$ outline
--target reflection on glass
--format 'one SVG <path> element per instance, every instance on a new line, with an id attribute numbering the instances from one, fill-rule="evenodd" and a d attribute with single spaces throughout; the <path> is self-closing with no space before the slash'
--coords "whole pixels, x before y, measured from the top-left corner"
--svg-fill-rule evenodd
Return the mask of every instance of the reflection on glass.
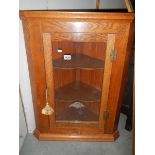
<path id="1" fill-rule="evenodd" d="M 55 97 L 56 115 L 56 121 L 99 121 L 99 111 L 101 99 L 102 86 L 104 70 L 104 63 L 106 46 L 106 42 L 73 42 L 65 41 L 61 42 L 54 41 L 52 44 L 52 50 L 54 78 Z M 57 52 L 61 50 L 61 52 Z"/>

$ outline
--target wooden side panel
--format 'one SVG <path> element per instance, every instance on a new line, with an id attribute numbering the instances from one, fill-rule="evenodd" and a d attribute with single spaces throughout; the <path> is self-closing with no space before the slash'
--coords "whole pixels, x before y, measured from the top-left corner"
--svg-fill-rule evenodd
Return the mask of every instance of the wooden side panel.
<path id="1" fill-rule="evenodd" d="M 42 24 L 38 21 L 33 22 L 23 21 L 23 25 L 24 31 L 25 41 L 27 56 L 29 71 L 31 85 L 31 89 L 32 93 L 34 107 L 35 113 L 36 127 L 41 131 L 45 131 L 47 130 L 49 126 L 48 117 L 41 114 L 41 110 L 46 101 L 45 102 L 45 97 L 46 83 L 45 76 L 44 57 L 42 47 L 42 39 L 40 27 L 41 25 L 39 24 Z"/>
<path id="2" fill-rule="evenodd" d="M 128 26 L 126 30 L 128 34 L 127 40 L 126 38 L 127 43 L 126 41 L 125 46 L 126 53 L 124 66 L 123 71 L 123 76 L 122 74 L 123 80 L 121 82 L 121 86 L 120 90 L 118 103 L 115 122 L 114 123 L 114 129 L 112 130 L 116 130 L 117 128 L 117 127 L 119 120 L 120 111 L 122 100 L 124 89 L 125 85 L 125 81 L 127 77 L 128 65 L 128 64 L 130 60 L 131 54 L 133 52 L 131 52 L 133 44 L 134 36 L 134 30 L 135 30 L 134 26 L 134 22 L 130 24 L 129 23 L 129 28 Z"/>
<path id="3" fill-rule="evenodd" d="M 117 131 L 117 127 L 119 119 L 120 111 L 122 96 L 124 88 L 124 84 L 126 76 L 127 66 L 130 52 L 128 47 L 127 49 L 127 46 L 130 29 L 130 24 L 127 25 L 129 26 L 124 27 L 124 28 L 118 35 L 117 33 L 116 42 L 117 56 L 117 60 L 114 62 L 113 63 L 111 80 L 110 89 L 109 87 L 110 91 L 108 102 L 108 105 L 107 110 L 108 110 L 110 114 L 108 115 L 110 116 L 108 120 L 106 121 L 105 126 L 105 133 L 113 133 L 116 129 Z M 125 39 L 122 39 L 123 38 Z"/>

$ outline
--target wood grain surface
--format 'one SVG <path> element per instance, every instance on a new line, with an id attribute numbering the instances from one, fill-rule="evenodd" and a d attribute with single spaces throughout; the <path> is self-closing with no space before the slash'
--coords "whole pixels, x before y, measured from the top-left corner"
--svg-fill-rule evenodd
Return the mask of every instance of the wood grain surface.
<path id="1" fill-rule="evenodd" d="M 83 12 L 43 11 L 20 11 L 20 18 L 22 19 L 25 39 L 31 85 L 36 123 L 36 129 L 33 134 L 40 140 L 66 140 L 89 141 L 113 141 L 120 136 L 117 129 L 119 119 L 121 102 L 129 57 L 132 39 L 133 37 L 134 13 Z M 78 122 L 73 119 L 67 121 L 62 119 L 67 116 L 62 116 L 60 120 L 56 120 L 56 114 L 65 110 L 71 103 L 62 100 L 56 101 L 55 94 L 57 89 L 76 82 L 80 82 L 89 86 L 89 92 L 87 88 L 84 93 L 80 92 L 87 97 L 83 98 L 88 100 L 87 94 L 91 94 L 91 90 L 101 92 L 101 96 L 96 96 L 90 95 L 91 98 L 97 98 L 91 102 L 84 102 L 86 108 L 84 114 L 90 114 L 89 111 L 99 117 L 99 121 L 94 117 L 87 115 L 83 117 L 80 116 Z M 81 67 L 75 67 L 68 69 L 64 69 L 64 66 L 54 67 L 53 62 L 58 59 L 62 59 L 63 55 L 68 53 L 74 55 L 85 55 L 92 58 L 94 60 L 99 60 L 96 62 L 104 62 L 101 68 L 95 67 L 96 61 L 89 61 L 94 63 L 86 65 L 86 63 L 82 63 Z M 46 89 L 48 89 L 48 101 L 52 108 L 54 108 L 55 113 L 50 116 L 41 115 L 41 109 L 46 105 Z M 109 56 L 111 49 L 117 49 L 117 57 L 116 61 L 111 62 Z M 105 120 L 103 116 L 105 112 L 109 112 L 109 117 Z M 57 52 L 57 48 L 62 48 L 63 52 L 61 54 Z M 74 108 L 70 113 L 77 113 Z M 64 95 L 60 95 L 61 98 Z"/>

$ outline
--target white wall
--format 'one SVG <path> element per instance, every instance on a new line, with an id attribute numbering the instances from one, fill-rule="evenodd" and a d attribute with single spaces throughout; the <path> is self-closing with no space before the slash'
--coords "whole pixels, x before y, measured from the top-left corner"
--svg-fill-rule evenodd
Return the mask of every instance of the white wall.
<path id="1" fill-rule="evenodd" d="M 20 9 L 21 10 L 33 10 L 54 9 L 95 9 L 96 7 L 96 0 L 21 0 L 19 1 Z M 100 8 L 124 8 L 126 7 L 124 1 L 125 0 L 100 0 Z"/>
<path id="2" fill-rule="evenodd" d="M 29 75 L 28 70 L 26 53 L 25 48 L 23 33 L 21 21 L 20 21 L 19 25 L 19 29 L 20 37 L 19 35 L 20 40 L 19 55 L 19 63 L 20 65 L 19 72 L 20 78 L 19 76 L 20 82 L 20 86 L 22 97 L 22 99 L 25 111 L 28 128 L 28 132 L 33 132 L 33 131 L 35 128 L 35 122 L 34 118 L 33 105 L 31 93 Z M 34 10 L 53 9 L 92 9 L 96 7 L 96 0 L 19 0 L 20 10 Z M 125 7 L 124 0 L 101 0 L 101 3 L 100 8 L 123 8 Z"/>
<path id="3" fill-rule="evenodd" d="M 19 96 L 19 148 L 20 150 L 24 142 L 25 138 L 27 134 L 26 120 L 25 119 L 24 113 L 23 106 L 21 98 L 21 96 Z"/>
<path id="4" fill-rule="evenodd" d="M 40 10 L 45 9 L 78 9 L 91 8 L 95 8 L 96 0 L 20 0 L 20 9 L 23 10 L 28 10 L 35 9 L 33 10 L 42 9 Z"/>

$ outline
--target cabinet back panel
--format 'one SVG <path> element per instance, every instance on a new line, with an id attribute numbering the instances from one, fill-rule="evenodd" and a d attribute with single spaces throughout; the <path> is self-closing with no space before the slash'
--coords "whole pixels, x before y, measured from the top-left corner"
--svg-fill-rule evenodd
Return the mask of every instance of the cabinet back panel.
<path id="1" fill-rule="evenodd" d="M 76 70 L 66 70 L 68 71 L 59 69 L 54 69 L 54 76 L 53 74 L 54 78 L 54 87 L 55 89 L 61 87 L 65 85 L 73 82 L 76 81 Z"/>
<path id="2" fill-rule="evenodd" d="M 63 58 L 63 55 L 66 54 L 81 54 L 88 55 L 88 56 L 102 60 L 106 59 L 105 58 L 106 43 L 102 42 L 65 42 L 56 41 L 52 42 L 52 55 L 53 59 Z M 76 69 L 72 70 L 54 69 L 54 83 L 55 89 L 62 86 L 67 85 L 65 84 L 71 83 L 77 80 L 85 83 L 96 88 L 101 90 L 102 84 L 103 75 L 103 71 L 102 69 L 94 70 L 82 70 Z M 62 52 L 57 52 L 57 49 L 62 49 Z"/>
<path id="3" fill-rule="evenodd" d="M 61 42 L 55 42 L 57 41 L 53 42 L 52 43 L 52 48 L 53 54 L 52 52 L 53 59 L 57 59 L 63 57 L 64 54 L 81 54 L 88 55 L 88 56 L 102 60 L 106 59 L 105 58 L 106 43 L 102 42 L 66 42 L 68 41 L 64 42 L 65 41 Z M 62 49 L 62 52 L 57 52 L 57 49 Z"/>
<path id="4" fill-rule="evenodd" d="M 80 81 L 87 84 L 100 90 L 102 89 L 103 74 L 103 70 L 80 70 L 80 76 L 79 81 Z M 76 70 L 64 70 L 54 69 L 54 87 L 55 89 L 63 86 L 70 83 L 77 81 L 77 74 Z"/>
<path id="5" fill-rule="evenodd" d="M 84 54 L 89 56 L 95 58 L 102 60 L 106 59 L 105 58 L 106 43 L 102 42 L 81 42 L 76 44 L 78 44 L 77 48 L 78 46 L 77 53 L 79 53 Z"/>
<path id="6" fill-rule="evenodd" d="M 81 82 L 85 83 L 100 90 L 102 89 L 103 72 L 103 70 L 99 70 L 101 69 L 97 70 L 91 70 L 93 71 L 89 70 L 85 71 L 87 70 L 81 70 L 80 73 L 80 78 Z"/>
<path id="7" fill-rule="evenodd" d="M 64 42 L 65 41 L 61 42 L 52 42 L 52 55 L 53 59 L 55 59 L 62 58 L 64 54 L 75 54 L 76 52 L 76 43 L 74 42 L 66 42 L 68 41 Z M 64 51 L 60 52 L 56 51 L 59 49 L 61 49 Z"/>

